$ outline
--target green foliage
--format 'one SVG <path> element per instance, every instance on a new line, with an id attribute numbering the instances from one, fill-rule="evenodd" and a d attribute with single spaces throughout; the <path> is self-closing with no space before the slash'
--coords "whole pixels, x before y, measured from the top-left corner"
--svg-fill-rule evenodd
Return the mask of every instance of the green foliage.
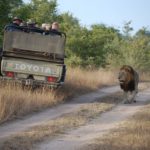
<path id="1" fill-rule="evenodd" d="M 2 46 L 3 32 L 3 27 L 11 21 L 12 17 L 17 16 L 21 18 L 25 21 L 29 19 L 34 19 L 40 25 L 43 23 L 52 23 L 53 21 L 57 21 L 60 23 L 60 27 L 61 31 L 65 32 L 67 36 L 66 47 L 66 63 L 71 66 L 92 67 L 110 67 L 117 68 L 124 64 L 131 65 L 136 68 L 142 70 L 149 70 L 150 62 L 150 31 L 145 28 L 140 29 L 134 36 L 131 36 L 131 32 L 133 29 L 131 26 L 131 21 L 124 22 L 123 31 L 122 35 L 119 30 L 115 29 L 114 27 L 110 27 L 103 24 L 94 24 L 89 28 L 81 26 L 78 19 L 71 14 L 72 13 L 67 12 L 60 14 L 57 9 L 58 5 L 57 4 L 57 0 L 32 0 L 26 4 L 21 1 L 23 0 L 0 0 L 0 15 L 1 19 L 0 30 L 0 46 Z"/>
<path id="2" fill-rule="evenodd" d="M 77 18 L 73 17 L 73 15 L 68 12 L 66 13 L 64 13 L 60 15 L 61 26 L 61 30 L 65 32 L 65 34 L 66 32 L 68 36 L 71 35 L 72 30 L 80 27 L 79 22 Z"/>
<path id="3" fill-rule="evenodd" d="M 57 20 L 57 15 L 58 17 L 57 10 L 57 5 L 56 0 L 50 0 L 52 1 L 44 0 L 32 0 L 31 6 L 32 4 L 33 13 L 31 14 L 31 18 L 33 18 L 39 23 L 43 23 L 45 22 L 52 23 L 52 21 Z"/>
<path id="4" fill-rule="evenodd" d="M 105 48 L 105 44 L 111 41 L 117 36 L 118 36 L 118 31 L 111 27 L 106 27 L 105 25 L 97 24 L 98 25 L 94 25 L 88 30 L 87 28 L 83 27 L 77 27 L 71 30 L 71 33 L 67 45 L 67 53 L 69 56 L 74 55 L 78 57 L 84 61 L 79 61 L 83 64 L 79 64 L 82 66 L 90 66 L 92 65 L 98 67 L 103 66 L 104 68 L 105 64 L 105 56 L 107 52 Z"/>
<path id="5" fill-rule="evenodd" d="M 128 37 L 126 38 L 130 37 L 130 32 L 134 30 L 133 29 L 130 25 L 131 25 L 131 21 L 127 21 L 129 22 L 125 22 L 124 25 L 123 30 L 125 37 Z"/>
<path id="6" fill-rule="evenodd" d="M 135 33 L 135 37 L 141 37 L 142 39 L 143 36 L 148 37 L 150 37 L 150 31 L 145 27 L 141 28 L 143 29 L 138 30 L 136 34 Z"/>
<path id="7" fill-rule="evenodd" d="M 10 20 L 12 16 L 12 10 L 17 7 L 21 5 L 22 5 L 22 0 L 0 0 L 0 47 L 2 47 L 3 31 L 4 27 Z"/>
<path id="8" fill-rule="evenodd" d="M 78 66 L 82 66 L 80 65 L 83 64 L 83 61 L 80 57 L 73 54 L 71 55 L 70 55 L 69 59 L 66 59 L 66 61 L 67 65 L 68 65 L 72 67 Z"/>
<path id="9" fill-rule="evenodd" d="M 32 6 L 29 4 L 25 4 L 27 5 L 23 5 L 18 8 L 14 9 L 13 10 L 13 16 L 17 16 L 21 18 L 21 19 L 25 21 L 30 18 L 31 18 L 31 16 L 33 9 L 32 11 Z"/>
<path id="10" fill-rule="evenodd" d="M 137 69 L 142 70 L 150 70 L 149 68 L 150 64 L 150 38 L 144 36 L 141 38 L 142 37 L 133 38 L 129 40 L 124 40 L 122 39 L 121 41 L 117 40 L 118 41 L 114 41 L 109 45 L 112 49 L 112 52 L 108 53 L 107 58 L 107 63 L 108 63 L 110 67 L 119 67 L 125 64 L 128 65 L 130 65 Z"/>
<path id="11" fill-rule="evenodd" d="M 13 14 L 16 16 L 20 16 L 23 20 L 27 21 L 27 20 L 32 18 L 33 19 L 39 24 L 41 25 L 43 23 L 51 23 L 55 20 L 59 20 L 59 16 L 57 12 L 57 1 L 55 0 L 47 1 L 49 0 L 31 0 L 31 2 L 27 4 L 25 4 L 20 7 L 13 10 Z"/>

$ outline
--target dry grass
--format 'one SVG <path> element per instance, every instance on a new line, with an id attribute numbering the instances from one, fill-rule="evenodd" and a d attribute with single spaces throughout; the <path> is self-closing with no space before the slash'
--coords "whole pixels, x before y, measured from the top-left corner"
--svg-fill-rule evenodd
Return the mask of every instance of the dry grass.
<path id="1" fill-rule="evenodd" d="M 150 72 L 141 72 L 139 73 L 140 77 L 140 81 L 147 82 L 149 82 L 150 80 Z"/>
<path id="2" fill-rule="evenodd" d="M 46 91 L 37 91 L 33 92 L 30 90 L 25 90 L 27 91 L 22 90 L 19 86 L 12 85 L 8 84 L 10 85 L 3 85 L 0 89 L 0 122 L 3 122 L 7 120 L 11 119 L 15 117 L 21 116 L 32 111 L 36 111 L 42 108 L 47 108 L 45 107 L 55 105 L 61 100 L 59 99 L 63 99 L 63 95 L 58 97 L 56 97 L 55 93 L 50 92 Z"/>
<path id="3" fill-rule="evenodd" d="M 37 90 L 33 92 L 30 90 L 24 90 L 19 86 L 15 86 L 17 85 L 2 83 L 1 81 L 0 90 L 0 123 L 4 122 L 8 120 L 28 114 L 34 111 L 38 111 L 45 108 L 50 107 L 59 103 L 61 103 L 65 100 L 69 99 L 71 97 L 95 90 L 102 86 L 107 85 L 114 84 L 115 80 L 115 76 L 113 72 L 109 71 L 99 70 L 95 70 L 91 71 L 83 70 L 79 68 L 75 68 L 73 69 L 69 68 L 67 71 L 67 77 L 65 85 L 63 87 L 56 90 L 52 90 L 44 88 L 42 89 Z"/>
<path id="4" fill-rule="evenodd" d="M 149 150 L 150 148 L 150 104 L 143 109 L 141 111 L 134 115 L 134 117 L 123 124 L 122 124 L 120 128 L 116 130 L 114 130 L 105 136 L 105 137 L 97 139 L 91 144 L 83 148 L 83 149 L 90 150 Z"/>
<path id="5" fill-rule="evenodd" d="M 82 87 L 86 87 L 90 89 L 96 89 L 102 86 L 107 85 L 111 85 L 115 83 L 116 83 L 117 79 L 117 73 L 113 71 L 107 71 L 102 69 L 100 70 L 84 70 L 79 68 L 75 68 L 73 69 L 69 68 L 67 76 L 67 83 L 73 87 L 77 87 L 78 88 Z"/>
<path id="6" fill-rule="evenodd" d="M 21 133 L 7 139 L 4 139 L 4 141 L 1 141 L 0 144 L 0 148 L 4 150 L 30 150 L 32 149 L 34 144 L 44 141 L 47 138 L 54 138 L 54 137 L 63 133 L 67 130 L 83 125 L 90 121 L 92 119 L 100 115 L 101 113 L 109 110 L 119 102 L 118 99 L 116 101 L 117 96 L 115 95 L 111 95 L 111 96 L 100 99 L 97 100 L 97 102 L 88 104 L 85 104 L 82 106 L 76 111 L 65 115 L 61 117 L 54 120 L 52 120 L 42 125 L 34 127 L 25 132 Z"/>

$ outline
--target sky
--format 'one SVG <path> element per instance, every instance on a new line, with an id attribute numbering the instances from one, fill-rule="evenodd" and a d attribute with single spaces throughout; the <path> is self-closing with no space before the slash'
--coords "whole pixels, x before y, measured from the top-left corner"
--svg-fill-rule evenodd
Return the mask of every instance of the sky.
<path id="1" fill-rule="evenodd" d="M 69 12 L 75 17 L 78 19 L 81 25 L 88 27 L 93 24 L 104 24 L 108 26 L 113 26 L 121 31 L 125 22 L 131 21 L 131 27 L 133 27 L 134 31 L 135 32 L 142 28 L 143 27 L 147 27 L 150 31 L 150 4 L 150 0 L 57 0 L 58 6 L 58 11 L 61 13 L 65 12 Z M 23 1 L 27 2 L 30 0 L 25 0 Z"/>

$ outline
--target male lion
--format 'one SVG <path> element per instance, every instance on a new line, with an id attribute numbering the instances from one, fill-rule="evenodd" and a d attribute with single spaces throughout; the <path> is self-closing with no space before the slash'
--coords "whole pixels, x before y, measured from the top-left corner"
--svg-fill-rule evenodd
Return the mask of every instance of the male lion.
<path id="1" fill-rule="evenodd" d="M 129 103 L 136 102 L 135 97 L 138 92 L 138 88 L 139 76 L 137 72 L 130 66 L 126 65 L 125 65 L 121 67 L 119 72 L 118 81 L 119 79 L 121 89 L 124 91 L 124 103 Z"/>

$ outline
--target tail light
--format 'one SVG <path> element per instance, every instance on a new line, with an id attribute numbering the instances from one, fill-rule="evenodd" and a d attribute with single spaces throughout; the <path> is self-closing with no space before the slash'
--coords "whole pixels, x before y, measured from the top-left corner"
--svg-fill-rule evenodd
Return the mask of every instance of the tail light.
<path id="1" fill-rule="evenodd" d="M 48 78 L 47 76 L 47 81 L 50 82 L 56 82 L 57 80 L 57 78 L 55 77 L 49 76 Z"/>
<path id="2" fill-rule="evenodd" d="M 13 78 L 14 76 L 14 72 L 7 72 L 4 74 L 8 77 L 9 77 Z"/>

